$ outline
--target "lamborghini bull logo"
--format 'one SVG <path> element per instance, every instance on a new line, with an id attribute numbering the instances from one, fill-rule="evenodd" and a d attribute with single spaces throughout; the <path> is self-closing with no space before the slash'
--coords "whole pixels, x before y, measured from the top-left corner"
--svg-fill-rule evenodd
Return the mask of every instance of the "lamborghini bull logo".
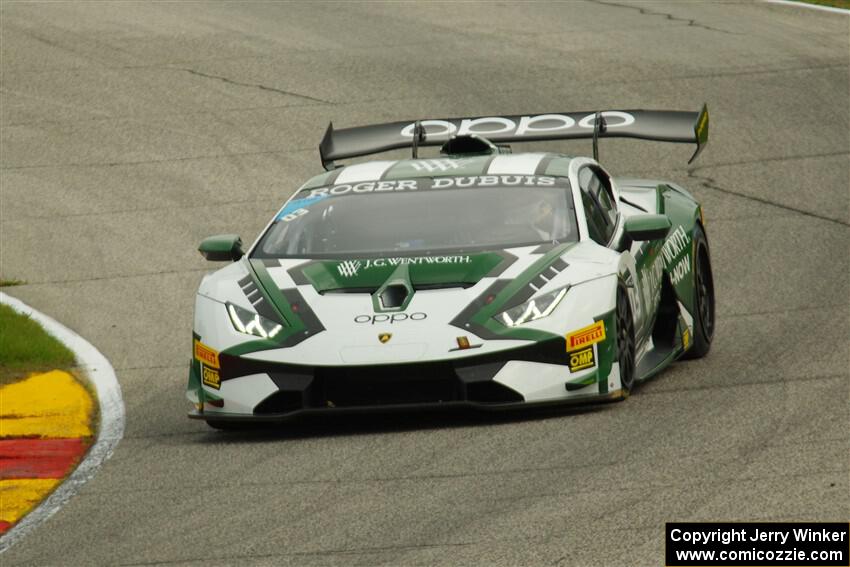
<path id="1" fill-rule="evenodd" d="M 381 333 L 378 335 L 378 339 L 381 344 L 385 344 L 386 343 L 392 338 L 392 334 L 390 333 Z"/>
<path id="2" fill-rule="evenodd" d="M 518 117 L 518 122 L 511 118 L 498 116 L 464 119 L 459 121 L 435 120 L 424 120 L 420 122 L 427 136 L 476 135 L 503 135 L 516 137 L 563 133 L 575 129 L 593 130 L 595 121 L 595 113 L 590 113 L 579 119 L 563 114 L 548 114 Z M 626 127 L 634 123 L 635 119 L 632 114 L 619 111 L 606 111 L 601 113 L 607 129 Z M 402 137 L 412 138 L 415 123 L 410 123 L 401 130 Z"/>

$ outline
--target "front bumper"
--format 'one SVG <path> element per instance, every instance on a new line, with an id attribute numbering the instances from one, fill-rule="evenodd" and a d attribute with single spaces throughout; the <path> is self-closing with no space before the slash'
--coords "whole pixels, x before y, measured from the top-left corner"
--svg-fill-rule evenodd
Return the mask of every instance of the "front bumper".
<path id="1" fill-rule="evenodd" d="M 553 406 L 567 406 L 583 404 L 597 404 L 620 401 L 624 399 L 623 393 L 620 389 L 603 394 L 593 393 L 543 401 L 502 403 L 497 404 L 460 401 L 432 403 L 402 404 L 328 408 L 307 408 L 279 414 L 243 414 L 218 411 L 213 412 L 192 410 L 186 415 L 191 419 L 240 423 L 273 423 L 289 421 L 312 415 L 326 415 L 379 414 L 388 413 L 464 410 L 505 411 Z"/>
<path id="2" fill-rule="evenodd" d="M 572 375 L 569 370 L 564 339 L 553 339 L 501 352 L 458 359 L 404 364 L 357 366 L 309 366 L 274 363 L 223 354 L 219 354 L 221 387 L 216 393 L 199 387 L 197 409 L 189 415 L 196 419 L 274 421 L 314 412 L 387 411 L 433 408 L 469 407 L 483 409 L 502 409 L 536 403 L 601 400 L 618 395 L 609 391 L 606 371 L 605 388 L 598 387 L 600 367 Z M 246 399 L 246 391 L 254 392 L 252 400 Z"/>

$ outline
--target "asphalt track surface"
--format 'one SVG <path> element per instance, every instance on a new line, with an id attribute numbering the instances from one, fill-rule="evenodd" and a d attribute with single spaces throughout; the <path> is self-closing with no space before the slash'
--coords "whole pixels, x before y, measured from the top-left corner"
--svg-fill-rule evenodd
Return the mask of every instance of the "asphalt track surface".
<path id="1" fill-rule="evenodd" d="M 127 433 L 110 462 L 63 509 L 3 556 L 3 564 L 510 565 L 661 565 L 665 520 L 847 520 L 850 510 L 848 199 L 850 17 L 770 4 L 626 4 L 602 2 L 522 5 L 244 4 L 2 4 L 2 157 L 2 276 L 28 282 L 8 291 L 84 335 L 112 361 L 124 391 Z M 719 300 L 715 346 L 707 359 L 675 365 L 623 403 L 578 411 L 530 412 L 496 417 L 447 414 L 312 420 L 262 434 L 222 434 L 185 418 L 193 293 L 207 265 L 195 250 L 206 235 L 236 231 L 249 241 L 299 182 L 320 171 L 317 145 L 329 119 L 339 126 L 420 117 L 647 107 L 697 110 L 704 100 L 712 110 L 711 143 L 692 169 L 685 165 L 692 148 L 634 141 L 602 141 L 602 160 L 615 174 L 671 179 L 687 186 L 704 202 Z M 547 145 L 566 153 L 588 154 L 589 142 Z"/>

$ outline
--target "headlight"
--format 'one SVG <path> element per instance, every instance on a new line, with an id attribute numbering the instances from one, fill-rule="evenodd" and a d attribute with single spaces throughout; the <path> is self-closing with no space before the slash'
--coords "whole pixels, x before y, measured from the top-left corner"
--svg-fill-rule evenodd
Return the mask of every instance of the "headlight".
<path id="1" fill-rule="evenodd" d="M 566 294 L 569 286 L 562 288 L 531 299 L 520 305 L 509 309 L 497 314 L 494 319 L 510 328 L 545 317 L 551 314 Z"/>
<path id="2" fill-rule="evenodd" d="M 272 338 L 282 330 L 282 325 L 267 319 L 255 313 L 229 303 L 227 303 L 227 311 L 234 328 L 241 333 L 252 335 L 263 338 Z"/>

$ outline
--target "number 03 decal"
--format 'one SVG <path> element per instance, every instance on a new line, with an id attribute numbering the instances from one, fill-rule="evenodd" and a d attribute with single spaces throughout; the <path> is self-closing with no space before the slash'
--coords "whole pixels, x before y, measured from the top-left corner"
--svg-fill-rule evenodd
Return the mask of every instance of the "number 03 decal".
<path id="1" fill-rule="evenodd" d="M 301 216 L 302 216 L 308 213 L 308 209 L 304 208 L 301 208 L 281 217 L 281 220 L 285 222 L 290 222 Z"/>

